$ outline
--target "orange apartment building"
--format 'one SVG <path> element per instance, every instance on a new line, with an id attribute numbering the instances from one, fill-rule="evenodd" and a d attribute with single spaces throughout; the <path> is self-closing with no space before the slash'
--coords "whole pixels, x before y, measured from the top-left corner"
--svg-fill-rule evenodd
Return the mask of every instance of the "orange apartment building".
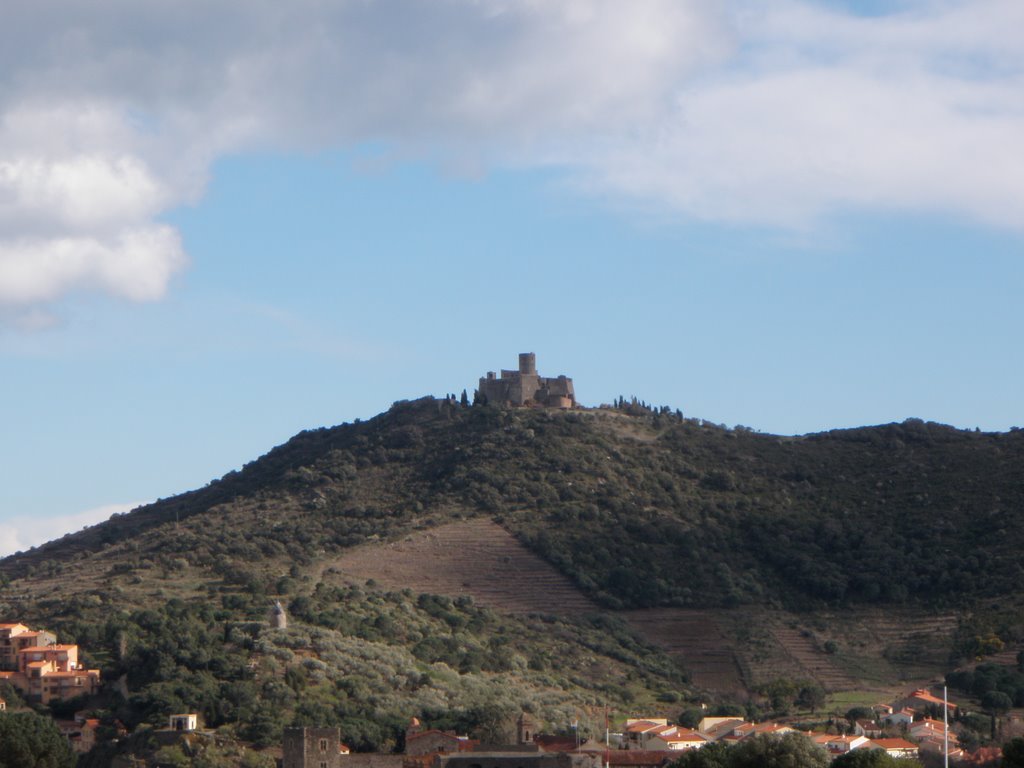
<path id="1" fill-rule="evenodd" d="M 83 668 L 78 659 L 78 646 L 57 644 L 55 634 L 44 631 L 34 631 L 20 623 L 0 623 L 0 679 L 8 682 L 22 693 L 28 700 L 44 704 L 96 692 L 100 684 L 100 671 Z"/>

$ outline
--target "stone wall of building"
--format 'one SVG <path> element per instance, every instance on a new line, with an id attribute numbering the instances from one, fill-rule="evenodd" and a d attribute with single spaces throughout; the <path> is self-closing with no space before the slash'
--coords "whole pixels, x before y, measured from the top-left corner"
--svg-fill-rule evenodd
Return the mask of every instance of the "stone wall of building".
<path id="1" fill-rule="evenodd" d="M 576 404 L 572 379 L 563 375 L 553 378 L 540 377 L 536 371 L 536 359 L 534 353 L 520 353 L 519 358 L 519 370 L 515 371 L 503 369 L 500 373 L 500 377 L 491 372 L 479 380 L 478 393 L 488 403 L 498 405 L 520 406 L 531 405 L 544 407 L 573 408 Z"/>
<path id="2" fill-rule="evenodd" d="M 342 756 L 340 752 L 340 732 L 338 728 L 320 728 L 304 727 L 302 728 L 288 728 L 284 729 L 282 768 L 342 768 Z"/>
<path id="3" fill-rule="evenodd" d="M 512 750 L 502 749 L 502 751 L 484 752 L 468 752 L 455 755 L 437 755 L 432 768 L 592 768 L 593 762 L 591 756 L 562 753 L 517 752 Z"/>

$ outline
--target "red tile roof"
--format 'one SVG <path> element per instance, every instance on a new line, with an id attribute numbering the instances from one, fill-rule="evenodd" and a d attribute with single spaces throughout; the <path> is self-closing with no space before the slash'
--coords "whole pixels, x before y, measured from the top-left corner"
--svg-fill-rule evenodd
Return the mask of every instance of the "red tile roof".
<path id="1" fill-rule="evenodd" d="M 649 721 L 638 721 L 629 725 L 625 730 L 629 733 L 640 733 L 659 726 L 660 724 Z"/>
<path id="2" fill-rule="evenodd" d="M 448 732 L 437 729 L 429 729 L 424 731 L 408 735 L 406 738 L 406 742 L 412 741 L 421 738 L 430 734 L 436 734 L 455 741 L 461 740 L 459 736 L 452 732 Z"/>
<path id="3" fill-rule="evenodd" d="M 534 738 L 534 742 L 542 751 L 549 752 L 570 752 L 575 751 L 577 744 L 576 738 L 569 736 L 545 735 L 541 735 Z"/>

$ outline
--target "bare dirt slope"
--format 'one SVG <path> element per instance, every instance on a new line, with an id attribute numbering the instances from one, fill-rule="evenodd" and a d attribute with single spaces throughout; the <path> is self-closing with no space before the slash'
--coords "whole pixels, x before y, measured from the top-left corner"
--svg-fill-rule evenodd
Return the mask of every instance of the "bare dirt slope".
<path id="1" fill-rule="evenodd" d="M 348 551 L 327 565 L 349 578 L 371 579 L 391 589 L 411 588 L 416 591 L 454 596 L 468 595 L 478 604 L 497 610 L 512 613 L 543 613 L 569 615 L 600 611 L 599 607 L 577 589 L 571 581 L 527 549 L 502 527 L 487 518 L 475 518 L 412 534 L 397 542 L 361 546 Z"/>

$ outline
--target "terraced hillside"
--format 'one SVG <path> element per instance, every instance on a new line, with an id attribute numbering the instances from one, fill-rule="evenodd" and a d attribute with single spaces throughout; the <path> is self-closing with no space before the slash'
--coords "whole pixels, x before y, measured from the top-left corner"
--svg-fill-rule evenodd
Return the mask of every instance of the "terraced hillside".
<path id="1" fill-rule="evenodd" d="M 934 675 L 934 670 L 948 664 L 951 650 L 950 641 L 958 625 L 958 616 L 954 613 L 929 614 L 921 611 L 906 610 L 898 613 L 887 611 L 871 612 L 864 616 L 863 623 L 866 628 L 866 635 L 887 661 L 895 668 L 902 679 L 911 680 Z"/>
<path id="2" fill-rule="evenodd" d="M 410 588 L 417 592 L 454 596 L 468 595 L 478 604 L 503 612 L 518 614 L 536 613 L 569 616 L 596 612 L 600 609 L 566 577 L 528 550 L 503 528 L 488 518 L 480 517 L 418 532 L 392 543 L 363 545 L 344 552 L 341 556 L 324 562 L 324 574 L 374 581 L 390 589 Z"/>
<path id="3" fill-rule="evenodd" d="M 628 611 L 622 612 L 632 626 L 650 642 L 663 648 L 683 666 L 694 684 L 704 689 L 726 693 L 742 693 L 747 686 L 741 662 L 733 642 L 723 627 L 716 612 L 670 608 Z"/>
<path id="4" fill-rule="evenodd" d="M 471 597 L 476 603 L 505 613 L 572 615 L 597 612 L 603 610 L 549 564 L 532 553 L 497 523 L 483 516 L 418 532 L 392 543 L 376 543 L 357 547 L 324 564 L 321 576 L 341 580 L 371 580 L 388 589 L 409 588 L 417 592 Z M 663 648 L 686 670 L 695 685 L 710 690 L 731 693 L 745 691 L 746 683 L 734 644 L 715 611 L 666 608 L 607 612 L 624 618 L 633 629 L 650 644 Z"/>
<path id="5" fill-rule="evenodd" d="M 941 669 L 949 651 L 948 641 L 956 624 L 953 615 L 931 616 L 920 612 L 864 611 L 828 616 L 818 620 L 830 623 L 835 632 L 813 632 L 789 613 L 744 609 L 703 610 L 672 608 L 609 611 L 595 604 L 568 579 L 525 547 L 507 531 L 488 517 L 477 517 L 413 533 L 393 542 L 377 542 L 356 547 L 318 564 L 316 578 L 339 583 L 372 581 L 387 589 L 411 589 L 415 592 L 470 597 L 478 604 L 504 613 L 573 616 L 605 612 L 625 619 L 631 628 L 649 644 L 662 648 L 687 672 L 696 687 L 724 694 L 740 694 L 778 677 L 815 680 L 828 691 L 840 691 L 879 686 L 899 680 L 927 679 Z M 832 655 L 823 650 L 823 638 L 833 634 L 845 637 L 843 653 Z"/>
<path id="6" fill-rule="evenodd" d="M 783 625 L 773 627 L 772 632 L 777 642 L 792 658 L 805 675 L 814 679 L 824 688 L 829 691 L 849 690 L 858 687 L 859 682 L 833 662 L 832 657 L 823 650 L 810 633 L 796 627 Z"/>

